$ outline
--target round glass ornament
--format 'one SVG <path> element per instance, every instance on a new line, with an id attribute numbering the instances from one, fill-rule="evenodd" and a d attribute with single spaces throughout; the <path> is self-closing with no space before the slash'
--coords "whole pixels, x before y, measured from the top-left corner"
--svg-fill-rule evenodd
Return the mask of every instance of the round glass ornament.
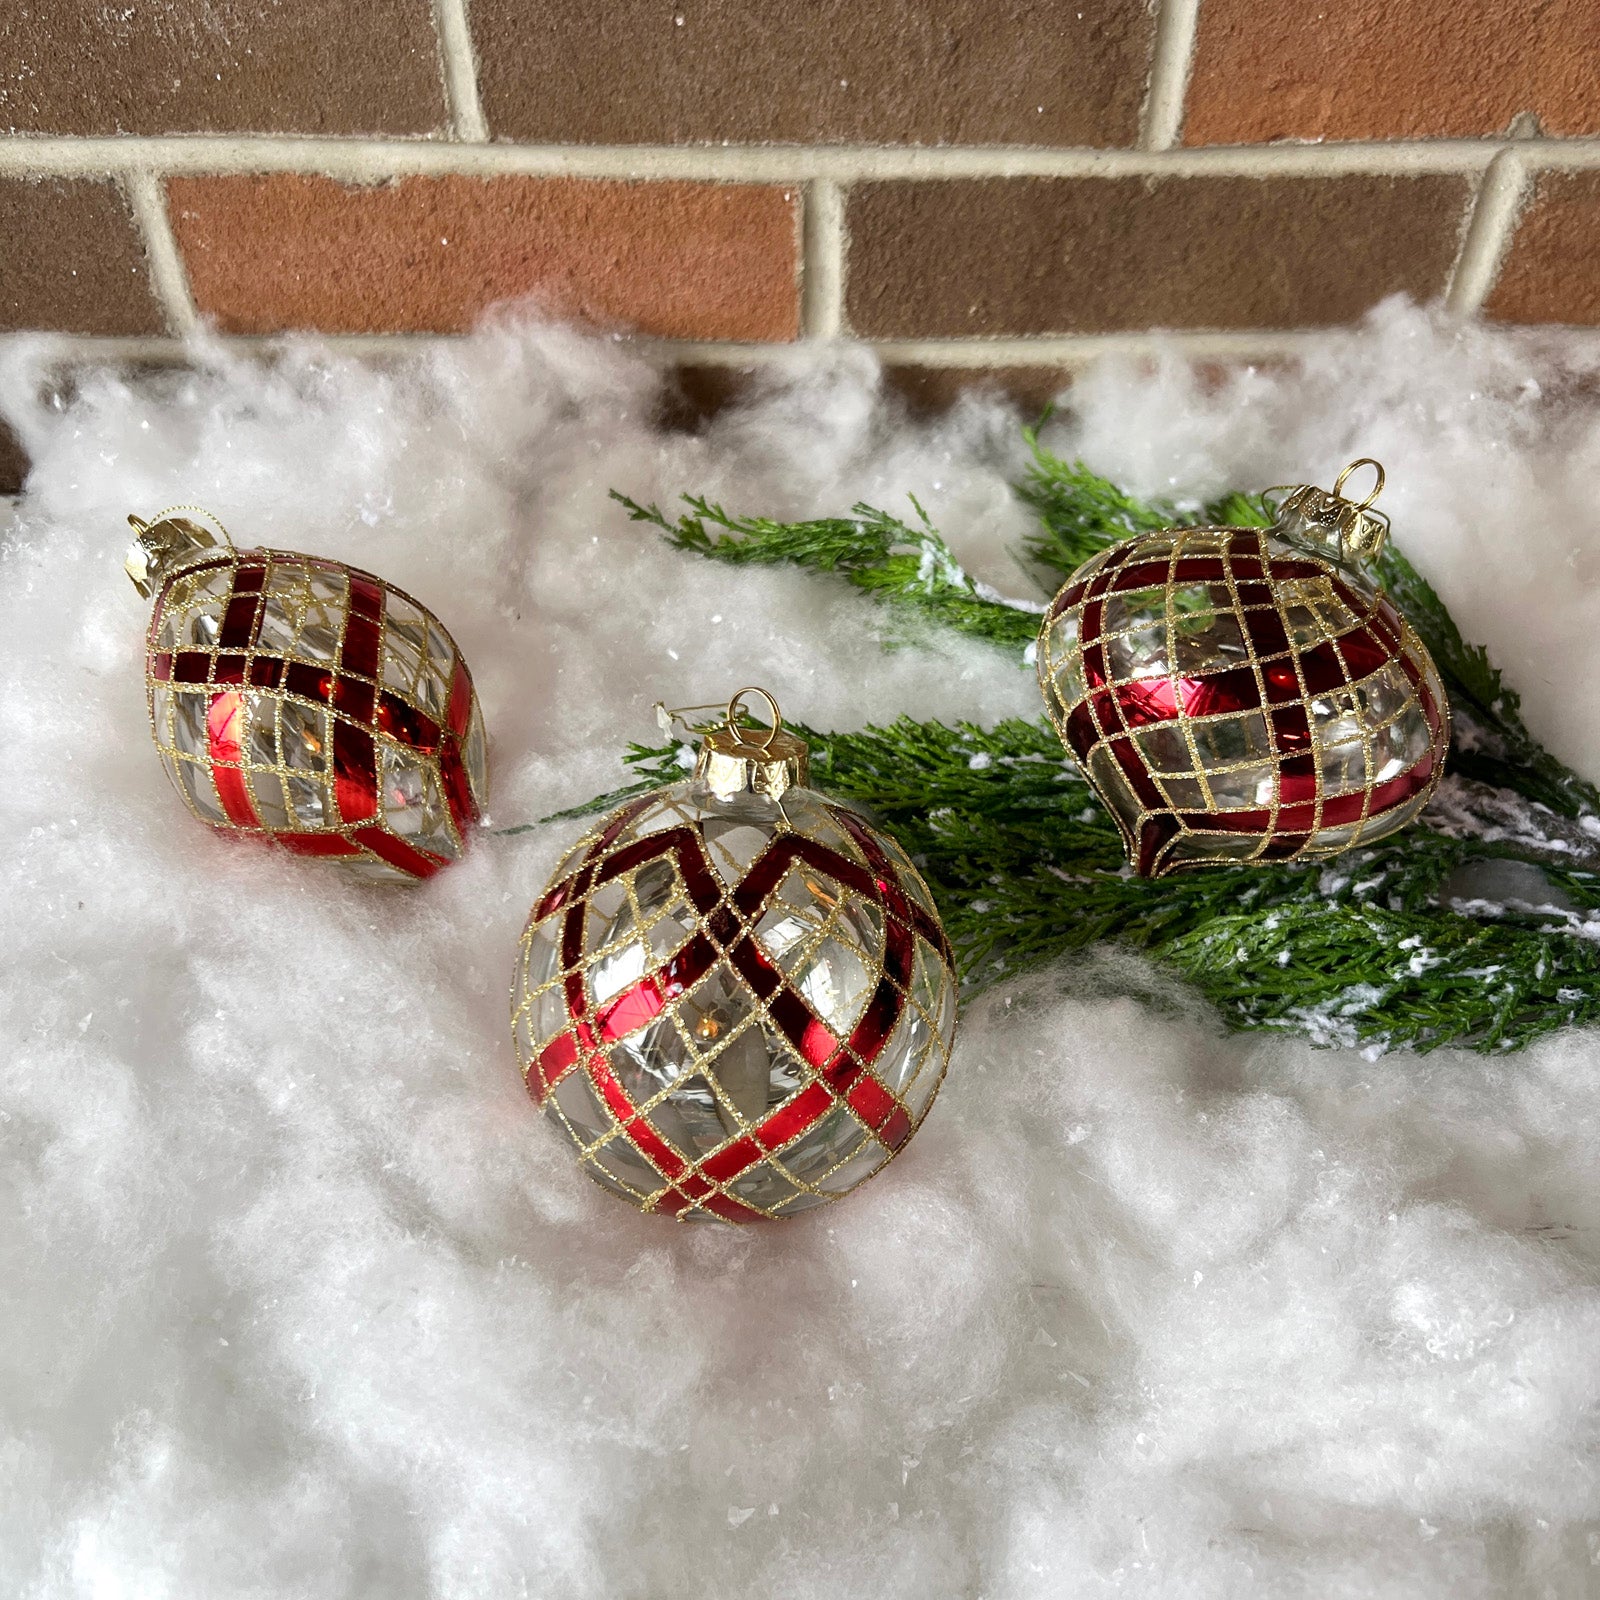
<path id="1" fill-rule="evenodd" d="M 173 785 L 193 814 L 219 832 L 259 838 L 375 881 L 409 882 L 428 877 L 460 856 L 487 797 L 485 728 L 469 671 L 452 639 L 431 612 L 393 585 L 344 563 L 276 550 L 235 548 L 226 533 L 177 514 L 197 508 L 179 507 L 149 522 L 129 517 L 137 535 L 124 564 L 139 593 L 153 599 L 146 654 L 147 703 L 156 747 Z"/>
<path id="2" fill-rule="evenodd" d="M 736 707 L 744 691 L 729 704 L 725 725 L 705 731 L 693 777 L 622 804 L 565 857 L 533 910 L 520 944 L 511 1000 L 514 1043 L 529 1092 L 572 1142 L 588 1175 L 640 1209 L 691 1221 L 747 1222 L 790 1216 L 838 1198 L 877 1172 L 906 1144 L 925 1116 L 946 1070 L 957 1010 L 953 959 L 930 894 L 908 856 L 853 807 L 808 788 L 806 745 L 782 728 L 775 704 L 769 731 L 741 728 Z"/>
<path id="3" fill-rule="evenodd" d="M 1099 553 L 1074 571 L 1045 614 L 1036 653 L 1040 685 L 1054 727 L 1116 820 L 1135 871 L 1152 879 L 1179 869 L 1326 857 L 1394 833 L 1423 810 L 1439 780 L 1451 736 L 1448 701 L 1429 651 L 1366 569 L 1388 538 L 1388 519 L 1369 508 L 1384 483 L 1382 466 L 1366 457 L 1343 470 L 1331 492 L 1306 484 L 1282 490 L 1272 528 L 1188 527 L 1141 534 Z M 1341 494 L 1350 473 L 1363 465 L 1376 468 L 1376 487 L 1359 503 Z"/>

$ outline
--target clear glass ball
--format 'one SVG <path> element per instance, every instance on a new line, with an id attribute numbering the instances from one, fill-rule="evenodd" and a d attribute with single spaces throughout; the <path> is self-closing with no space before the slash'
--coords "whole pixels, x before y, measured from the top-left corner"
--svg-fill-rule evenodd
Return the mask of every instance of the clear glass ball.
<path id="1" fill-rule="evenodd" d="M 603 1186 L 641 1208 L 692 1220 L 750 1221 L 792 1215 L 841 1196 L 875 1173 L 908 1141 L 931 1104 L 947 1065 L 956 1012 L 956 981 L 949 949 L 928 889 L 902 849 L 851 806 L 792 786 L 777 800 L 747 790 L 724 798 L 693 778 L 622 806 L 573 849 L 557 869 L 523 934 L 513 988 L 513 1028 L 519 1061 L 532 1095 L 575 1145 L 584 1168 Z"/>

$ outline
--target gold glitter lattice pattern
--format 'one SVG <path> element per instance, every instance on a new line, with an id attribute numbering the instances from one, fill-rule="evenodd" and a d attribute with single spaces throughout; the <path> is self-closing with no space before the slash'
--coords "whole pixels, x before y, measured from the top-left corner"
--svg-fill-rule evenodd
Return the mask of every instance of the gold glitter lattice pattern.
<path id="1" fill-rule="evenodd" d="M 1423 808 L 1437 783 L 1449 737 L 1448 705 L 1428 651 L 1385 596 L 1358 574 L 1259 529 L 1200 528 L 1141 535 L 1080 566 L 1052 603 L 1039 638 L 1038 671 L 1051 721 L 1118 822 L 1135 869 L 1146 876 L 1218 862 L 1276 861 L 1329 855 L 1398 830 Z"/>
<path id="2" fill-rule="evenodd" d="M 690 781 L 623 806 L 567 856 L 531 917 L 521 945 L 513 993 L 513 1028 L 518 1057 L 532 1095 L 574 1143 L 589 1175 L 633 1204 L 689 1220 L 752 1221 L 797 1213 L 842 1195 L 876 1172 L 907 1142 L 925 1114 L 945 1071 L 955 1020 L 955 982 L 950 953 L 926 887 L 902 851 L 849 808 L 797 787 L 777 802 L 750 793 L 719 801 Z"/>
<path id="3" fill-rule="evenodd" d="M 250 550 L 211 557 L 176 571 L 158 592 L 149 632 L 147 686 L 154 739 L 173 783 L 191 810 L 214 829 L 263 837 L 300 854 L 326 857 L 374 879 L 407 881 L 428 876 L 460 855 L 486 789 L 486 745 L 481 714 L 467 667 L 443 627 L 419 603 L 369 574 L 329 561 L 276 551 Z"/>

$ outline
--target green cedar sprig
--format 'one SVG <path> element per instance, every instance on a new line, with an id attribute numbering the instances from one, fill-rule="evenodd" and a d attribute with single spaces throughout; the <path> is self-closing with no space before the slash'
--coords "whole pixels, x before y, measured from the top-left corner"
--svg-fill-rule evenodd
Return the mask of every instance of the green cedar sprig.
<path id="1" fill-rule="evenodd" d="M 1464 641 L 1440 598 L 1391 544 L 1379 575 L 1434 654 L 1457 714 L 1450 775 L 1425 820 L 1388 842 L 1318 865 L 1182 874 L 1148 884 L 1128 872 L 1115 828 L 1046 724 L 1009 721 L 992 730 L 907 721 L 850 735 L 807 732 L 818 783 L 873 810 L 919 860 L 937 896 L 969 987 L 982 987 L 1105 939 L 1138 948 L 1193 982 L 1232 1027 L 1288 1029 L 1324 1043 L 1428 1049 L 1451 1043 L 1483 1050 L 1516 1048 L 1556 1028 L 1600 1017 L 1600 858 L 1592 835 L 1600 795 L 1537 744 L 1484 650 Z M 617 495 L 635 519 L 653 523 L 678 547 L 732 564 L 794 564 L 835 573 L 898 610 L 1013 648 L 1033 640 L 1041 603 L 1009 600 L 969 577 L 915 500 L 915 525 L 863 504 L 848 517 L 789 523 L 734 515 L 703 499 L 686 497 L 690 512 L 676 519 Z M 1140 531 L 1198 522 L 1264 526 L 1271 516 L 1260 498 L 1236 494 L 1193 506 L 1140 501 L 1080 464 L 1055 457 L 1031 433 L 1032 463 L 1017 490 L 1041 522 L 1027 552 L 1055 583 L 1103 546 Z M 579 810 L 585 812 L 682 775 L 680 746 L 633 747 L 640 782 Z M 1525 875 L 1506 893 L 1506 863 Z"/>
<path id="2" fill-rule="evenodd" d="M 966 985 L 972 992 L 1106 940 L 1140 949 L 1193 983 L 1232 1028 L 1289 1030 L 1322 1043 L 1428 1050 L 1451 1043 L 1483 1050 L 1513 1049 L 1567 1024 L 1600 1019 L 1600 874 L 1560 865 L 1565 839 L 1531 835 L 1513 841 L 1484 839 L 1477 825 L 1500 833 L 1507 818 L 1493 805 L 1480 813 L 1459 793 L 1443 827 L 1421 823 L 1381 845 L 1320 864 L 1178 874 L 1150 883 L 1130 874 L 1116 829 L 1047 725 L 1011 719 L 991 729 L 902 719 L 886 727 L 836 735 L 796 727 L 810 746 L 816 785 L 868 808 L 917 860 L 939 904 Z M 1543 869 L 1547 910 L 1484 902 L 1471 917 L 1440 906 L 1440 889 L 1481 862 L 1510 859 Z M 684 775 L 682 745 L 633 746 L 626 758 L 642 781 L 594 803 L 596 809 Z"/>
<path id="3" fill-rule="evenodd" d="M 851 516 L 782 523 L 759 517 L 738 517 L 702 497 L 684 495 L 689 511 L 673 520 L 654 505 L 644 506 L 613 490 L 612 497 L 626 508 L 631 519 L 656 525 L 674 547 L 734 565 L 795 565 L 842 575 L 851 585 L 936 623 L 1021 651 L 1035 640 L 1044 603 L 1010 600 L 968 576 L 915 497 L 910 500 L 919 521 L 915 526 L 867 504 L 856 504 Z"/>

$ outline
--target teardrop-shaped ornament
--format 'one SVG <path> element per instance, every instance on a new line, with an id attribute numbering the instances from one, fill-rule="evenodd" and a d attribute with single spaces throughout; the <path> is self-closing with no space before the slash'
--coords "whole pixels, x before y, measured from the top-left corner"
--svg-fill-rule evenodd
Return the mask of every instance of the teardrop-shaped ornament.
<path id="1" fill-rule="evenodd" d="M 1369 508 L 1383 484 L 1382 467 L 1367 458 L 1346 468 L 1331 491 L 1303 484 L 1281 491 L 1272 527 L 1175 527 L 1138 535 L 1097 554 L 1074 572 L 1047 610 L 1036 651 L 1039 677 L 1050 720 L 1122 831 L 1130 865 L 1147 878 L 1182 869 L 1326 857 L 1391 835 L 1423 810 L 1439 780 L 1450 738 L 1450 708 L 1437 670 L 1425 646 L 1368 570 L 1388 536 L 1388 518 Z M 1376 468 L 1377 486 L 1359 503 L 1343 497 L 1344 483 L 1361 465 Z"/>
<path id="2" fill-rule="evenodd" d="M 164 767 L 191 813 L 219 832 L 265 840 L 301 855 L 319 857 L 374 881 L 409 882 L 429 877 L 462 855 L 487 793 L 487 751 L 483 720 L 469 671 L 448 631 L 426 607 L 379 577 L 337 561 L 270 549 L 236 549 L 219 522 L 208 528 L 181 507 L 149 522 L 130 516 L 136 535 L 125 565 L 139 593 L 153 599 L 145 656 L 151 730 Z"/>

